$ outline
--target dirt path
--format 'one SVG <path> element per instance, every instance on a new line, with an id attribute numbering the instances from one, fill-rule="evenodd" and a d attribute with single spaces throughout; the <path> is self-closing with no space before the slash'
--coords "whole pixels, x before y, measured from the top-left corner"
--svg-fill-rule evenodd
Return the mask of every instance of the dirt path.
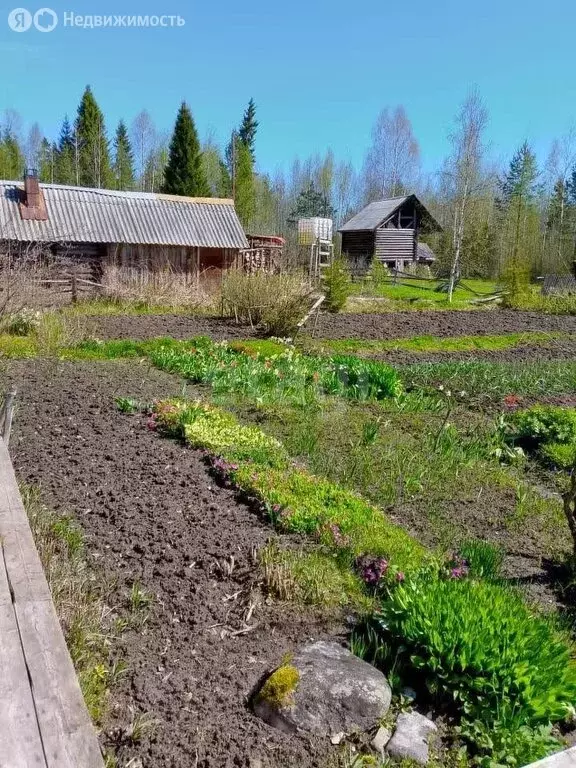
<path id="1" fill-rule="evenodd" d="M 252 550 L 264 544 L 272 532 L 268 525 L 235 499 L 233 493 L 214 484 L 198 454 L 148 431 L 141 417 L 118 414 L 113 401 L 114 396 L 135 396 L 144 401 L 180 391 L 180 382 L 147 366 L 131 363 L 61 364 L 34 361 L 9 364 L 1 379 L 17 383 L 19 394 L 11 451 L 19 480 L 40 485 L 46 504 L 74 515 L 84 529 L 93 561 L 116 582 L 111 604 L 124 605 L 135 580 L 153 596 L 149 617 L 140 630 L 126 633 L 122 651 L 129 670 L 113 694 L 114 707 L 108 728 L 126 726 L 132 718 L 131 710 L 148 713 L 159 722 L 156 730 L 122 754 L 123 759 L 139 756 L 145 768 L 249 768 L 259 758 L 263 767 L 325 765 L 325 745 L 283 735 L 254 718 L 245 703 L 261 676 L 280 662 L 284 654 L 311 638 L 338 637 L 342 627 L 262 599 L 253 583 Z M 256 630 L 233 637 L 230 633 L 242 627 L 250 601 L 257 602 L 250 624 Z M 224 575 L 216 563 L 234 557 L 235 566 L 231 575 Z"/>

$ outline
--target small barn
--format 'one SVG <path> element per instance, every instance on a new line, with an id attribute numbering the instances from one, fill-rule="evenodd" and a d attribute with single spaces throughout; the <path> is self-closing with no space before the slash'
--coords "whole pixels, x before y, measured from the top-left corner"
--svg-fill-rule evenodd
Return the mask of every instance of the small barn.
<path id="1" fill-rule="evenodd" d="M 435 259 L 433 251 L 427 244 L 420 242 L 419 236 L 442 230 L 440 225 L 414 194 L 406 196 L 396 197 L 371 203 L 338 229 L 342 236 L 342 252 L 350 261 L 353 272 L 360 274 L 367 272 L 374 258 L 393 269 L 404 270 L 411 264 L 432 264 Z"/>
<path id="2" fill-rule="evenodd" d="M 152 193 L 116 191 L 39 183 L 35 173 L 28 172 L 22 182 L 0 180 L 0 243 L 17 244 L 21 247 L 38 246 L 58 260 L 91 268 L 96 279 L 106 264 L 152 270 L 169 269 L 196 277 L 220 271 L 241 262 L 240 252 L 248 248 L 248 243 L 231 199 L 191 198 Z"/>

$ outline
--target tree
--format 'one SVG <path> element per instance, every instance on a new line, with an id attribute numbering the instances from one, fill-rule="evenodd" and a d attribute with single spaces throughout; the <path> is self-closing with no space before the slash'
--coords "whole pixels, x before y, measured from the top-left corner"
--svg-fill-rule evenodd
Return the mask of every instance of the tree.
<path id="1" fill-rule="evenodd" d="M 454 227 L 453 240 L 454 250 L 450 273 L 448 299 L 451 303 L 455 283 L 460 274 L 462 250 L 472 196 L 479 193 L 485 184 L 482 174 L 482 163 L 484 151 L 483 138 L 488 119 L 488 113 L 477 91 L 472 91 L 465 100 L 456 118 L 455 130 L 449 135 L 453 150 L 448 162 L 447 173 L 450 177 L 454 206 Z"/>
<path id="2" fill-rule="evenodd" d="M 387 108 L 381 111 L 372 130 L 372 142 L 365 159 L 363 173 L 365 203 L 384 198 L 397 196 L 409 191 L 416 177 L 420 163 L 420 152 L 418 143 L 414 135 L 411 123 L 403 107 L 399 106 L 392 114 Z"/>
<path id="3" fill-rule="evenodd" d="M 38 163 L 39 181 L 46 183 L 55 183 L 56 160 L 57 154 L 57 149 L 55 144 L 50 142 L 47 138 L 43 138 L 38 155 Z"/>
<path id="4" fill-rule="evenodd" d="M 326 194 L 317 190 L 311 181 L 308 187 L 300 192 L 297 198 L 295 207 L 289 218 L 289 222 L 294 222 L 301 218 L 317 217 L 328 218 L 334 218 L 336 212 L 327 197 Z"/>
<path id="5" fill-rule="evenodd" d="M 21 179 L 23 175 L 25 167 L 25 158 L 17 137 L 8 129 L 4 129 L 1 135 L 0 142 L 0 177 L 7 179 Z"/>
<path id="6" fill-rule="evenodd" d="M 222 158 L 220 150 L 211 135 L 205 141 L 202 148 L 202 158 L 204 170 L 212 196 L 222 198 L 232 197 L 232 185 L 230 176 L 225 163 Z"/>
<path id="7" fill-rule="evenodd" d="M 57 145 L 54 166 L 54 177 L 56 183 L 67 185 L 79 185 L 79 169 L 77 161 L 77 143 L 75 133 L 70 124 L 68 117 L 66 116 L 63 121 Z"/>
<path id="8" fill-rule="evenodd" d="M 238 133 L 238 139 L 248 147 L 254 164 L 255 161 L 255 139 L 259 123 L 259 122 L 256 118 L 256 106 L 253 98 L 250 98 L 248 105 L 243 115 L 242 121 Z"/>
<path id="9" fill-rule="evenodd" d="M 182 102 L 176 121 L 174 130 L 170 144 L 168 164 L 165 169 L 164 178 L 163 192 L 176 195 L 205 197 L 210 196 L 210 189 L 204 171 L 199 140 L 193 118 L 189 108 L 186 103 Z"/>
<path id="10" fill-rule="evenodd" d="M 536 201 L 538 193 L 538 171 L 536 158 L 528 143 L 524 142 L 522 146 L 516 151 L 512 159 L 507 173 L 501 183 L 501 195 L 499 201 L 499 206 L 504 218 L 504 225 L 503 229 L 506 240 L 504 246 L 505 257 L 516 264 L 522 247 L 524 260 L 531 264 L 533 252 L 534 234 L 538 235 L 539 228 L 538 215 L 536 207 Z"/>
<path id="11" fill-rule="evenodd" d="M 127 130 L 125 123 L 121 120 L 118 125 L 114 142 L 115 153 L 114 164 L 115 188 L 119 190 L 130 190 L 134 188 L 134 162 L 132 150 Z"/>
<path id="12" fill-rule="evenodd" d="M 43 140 L 43 136 L 39 125 L 36 121 L 30 128 L 26 142 L 25 148 L 26 162 L 29 168 L 39 169 L 40 161 L 40 153 Z"/>
<path id="13" fill-rule="evenodd" d="M 234 191 L 234 197 L 236 210 L 239 218 L 244 228 L 249 229 L 253 222 L 256 210 L 255 180 L 254 178 L 253 161 L 250 149 L 243 141 L 237 140 L 235 153 L 236 161 Z"/>
<path id="14" fill-rule="evenodd" d="M 151 117 L 147 111 L 143 109 L 136 117 L 131 125 L 132 145 L 135 155 L 137 176 L 139 181 L 139 187 L 144 192 L 147 188 L 146 184 L 147 168 L 149 164 L 150 156 L 155 150 L 158 142 L 158 134 Z"/>
<path id="15" fill-rule="evenodd" d="M 89 86 L 85 90 L 79 106 L 76 122 L 76 137 L 78 144 L 78 177 L 80 186 L 100 188 L 110 188 L 113 184 L 113 176 L 110 159 L 109 148 L 103 114 Z"/>

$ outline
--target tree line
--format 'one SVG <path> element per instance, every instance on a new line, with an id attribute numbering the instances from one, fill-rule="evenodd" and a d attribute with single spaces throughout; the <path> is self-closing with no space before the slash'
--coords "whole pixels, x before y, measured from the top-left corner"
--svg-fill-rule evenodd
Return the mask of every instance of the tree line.
<path id="1" fill-rule="evenodd" d="M 442 232 L 428 238 L 437 255 L 439 268 L 455 278 L 462 274 L 469 276 L 496 276 L 516 261 L 534 274 L 568 271 L 576 255 L 576 130 L 553 142 L 547 160 L 540 166 L 531 145 L 523 140 L 504 168 L 495 163 L 487 145 L 488 111 L 477 90 L 469 93 L 456 113 L 448 136 L 450 152 L 435 173 L 422 172 L 420 146 L 404 107 L 384 108 L 376 118 L 362 167 L 357 169 L 349 160 L 337 160 L 331 150 L 304 159 L 296 158 L 288 169 L 267 173 L 258 167 L 256 145 L 259 124 L 256 106 L 252 98 L 223 147 L 210 135 L 201 142 L 190 107 L 182 102 L 171 135 L 159 133 L 148 111 L 142 111 L 129 125 L 121 119 L 110 139 L 102 111 L 89 85 L 83 94 L 74 119 L 64 118 L 58 138 L 50 141 L 35 122 L 24 139 L 21 119 L 13 110 L 5 110 L 0 129 L 0 178 L 20 179 L 26 166 L 37 168 L 42 182 L 121 190 L 134 190 L 200 197 L 232 197 L 245 229 L 254 233 L 291 235 L 296 219 L 307 216 L 333 217 L 337 226 L 371 201 L 415 192 L 442 225 Z"/>

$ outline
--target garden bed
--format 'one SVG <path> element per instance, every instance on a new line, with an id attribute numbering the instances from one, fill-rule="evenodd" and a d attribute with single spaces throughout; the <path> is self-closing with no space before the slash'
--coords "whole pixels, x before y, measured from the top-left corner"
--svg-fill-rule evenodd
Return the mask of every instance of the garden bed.
<path id="1" fill-rule="evenodd" d="M 110 751 L 116 746 L 123 761 L 138 756 L 146 766 L 248 767 L 251 759 L 260 759 L 263 766 L 290 765 L 325 766 L 326 746 L 294 737 L 289 740 L 254 717 L 246 706 L 247 698 L 264 673 L 279 663 L 283 654 L 311 638 L 342 637 L 342 627 L 332 618 L 264 601 L 249 574 L 253 550 L 264 545 L 273 530 L 237 499 L 232 492 L 213 483 L 199 452 L 188 450 L 149 431 L 142 417 L 120 417 L 114 402 L 116 396 L 131 395 L 146 401 L 182 391 L 180 381 L 145 365 L 135 366 L 133 362 L 93 363 L 60 363 L 33 361 L 10 363 L 3 374 L 4 381 L 17 384 L 19 405 L 11 447 L 15 469 L 21 481 L 40 486 L 44 499 L 54 510 L 72 513 L 86 534 L 88 551 L 96 567 L 114 581 L 112 608 L 130 603 L 134 583 L 142 593 L 142 625 L 126 629 L 118 646 L 128 669 L 113 691 L 111 712 L 101 740 Z M 257 603 L 248 624 L 256 629 L 235 636 L 231 633 L 246 629 L 245 619 L 251 603 Z M 232 573 L 226 568 L 234 557 Z"/>

